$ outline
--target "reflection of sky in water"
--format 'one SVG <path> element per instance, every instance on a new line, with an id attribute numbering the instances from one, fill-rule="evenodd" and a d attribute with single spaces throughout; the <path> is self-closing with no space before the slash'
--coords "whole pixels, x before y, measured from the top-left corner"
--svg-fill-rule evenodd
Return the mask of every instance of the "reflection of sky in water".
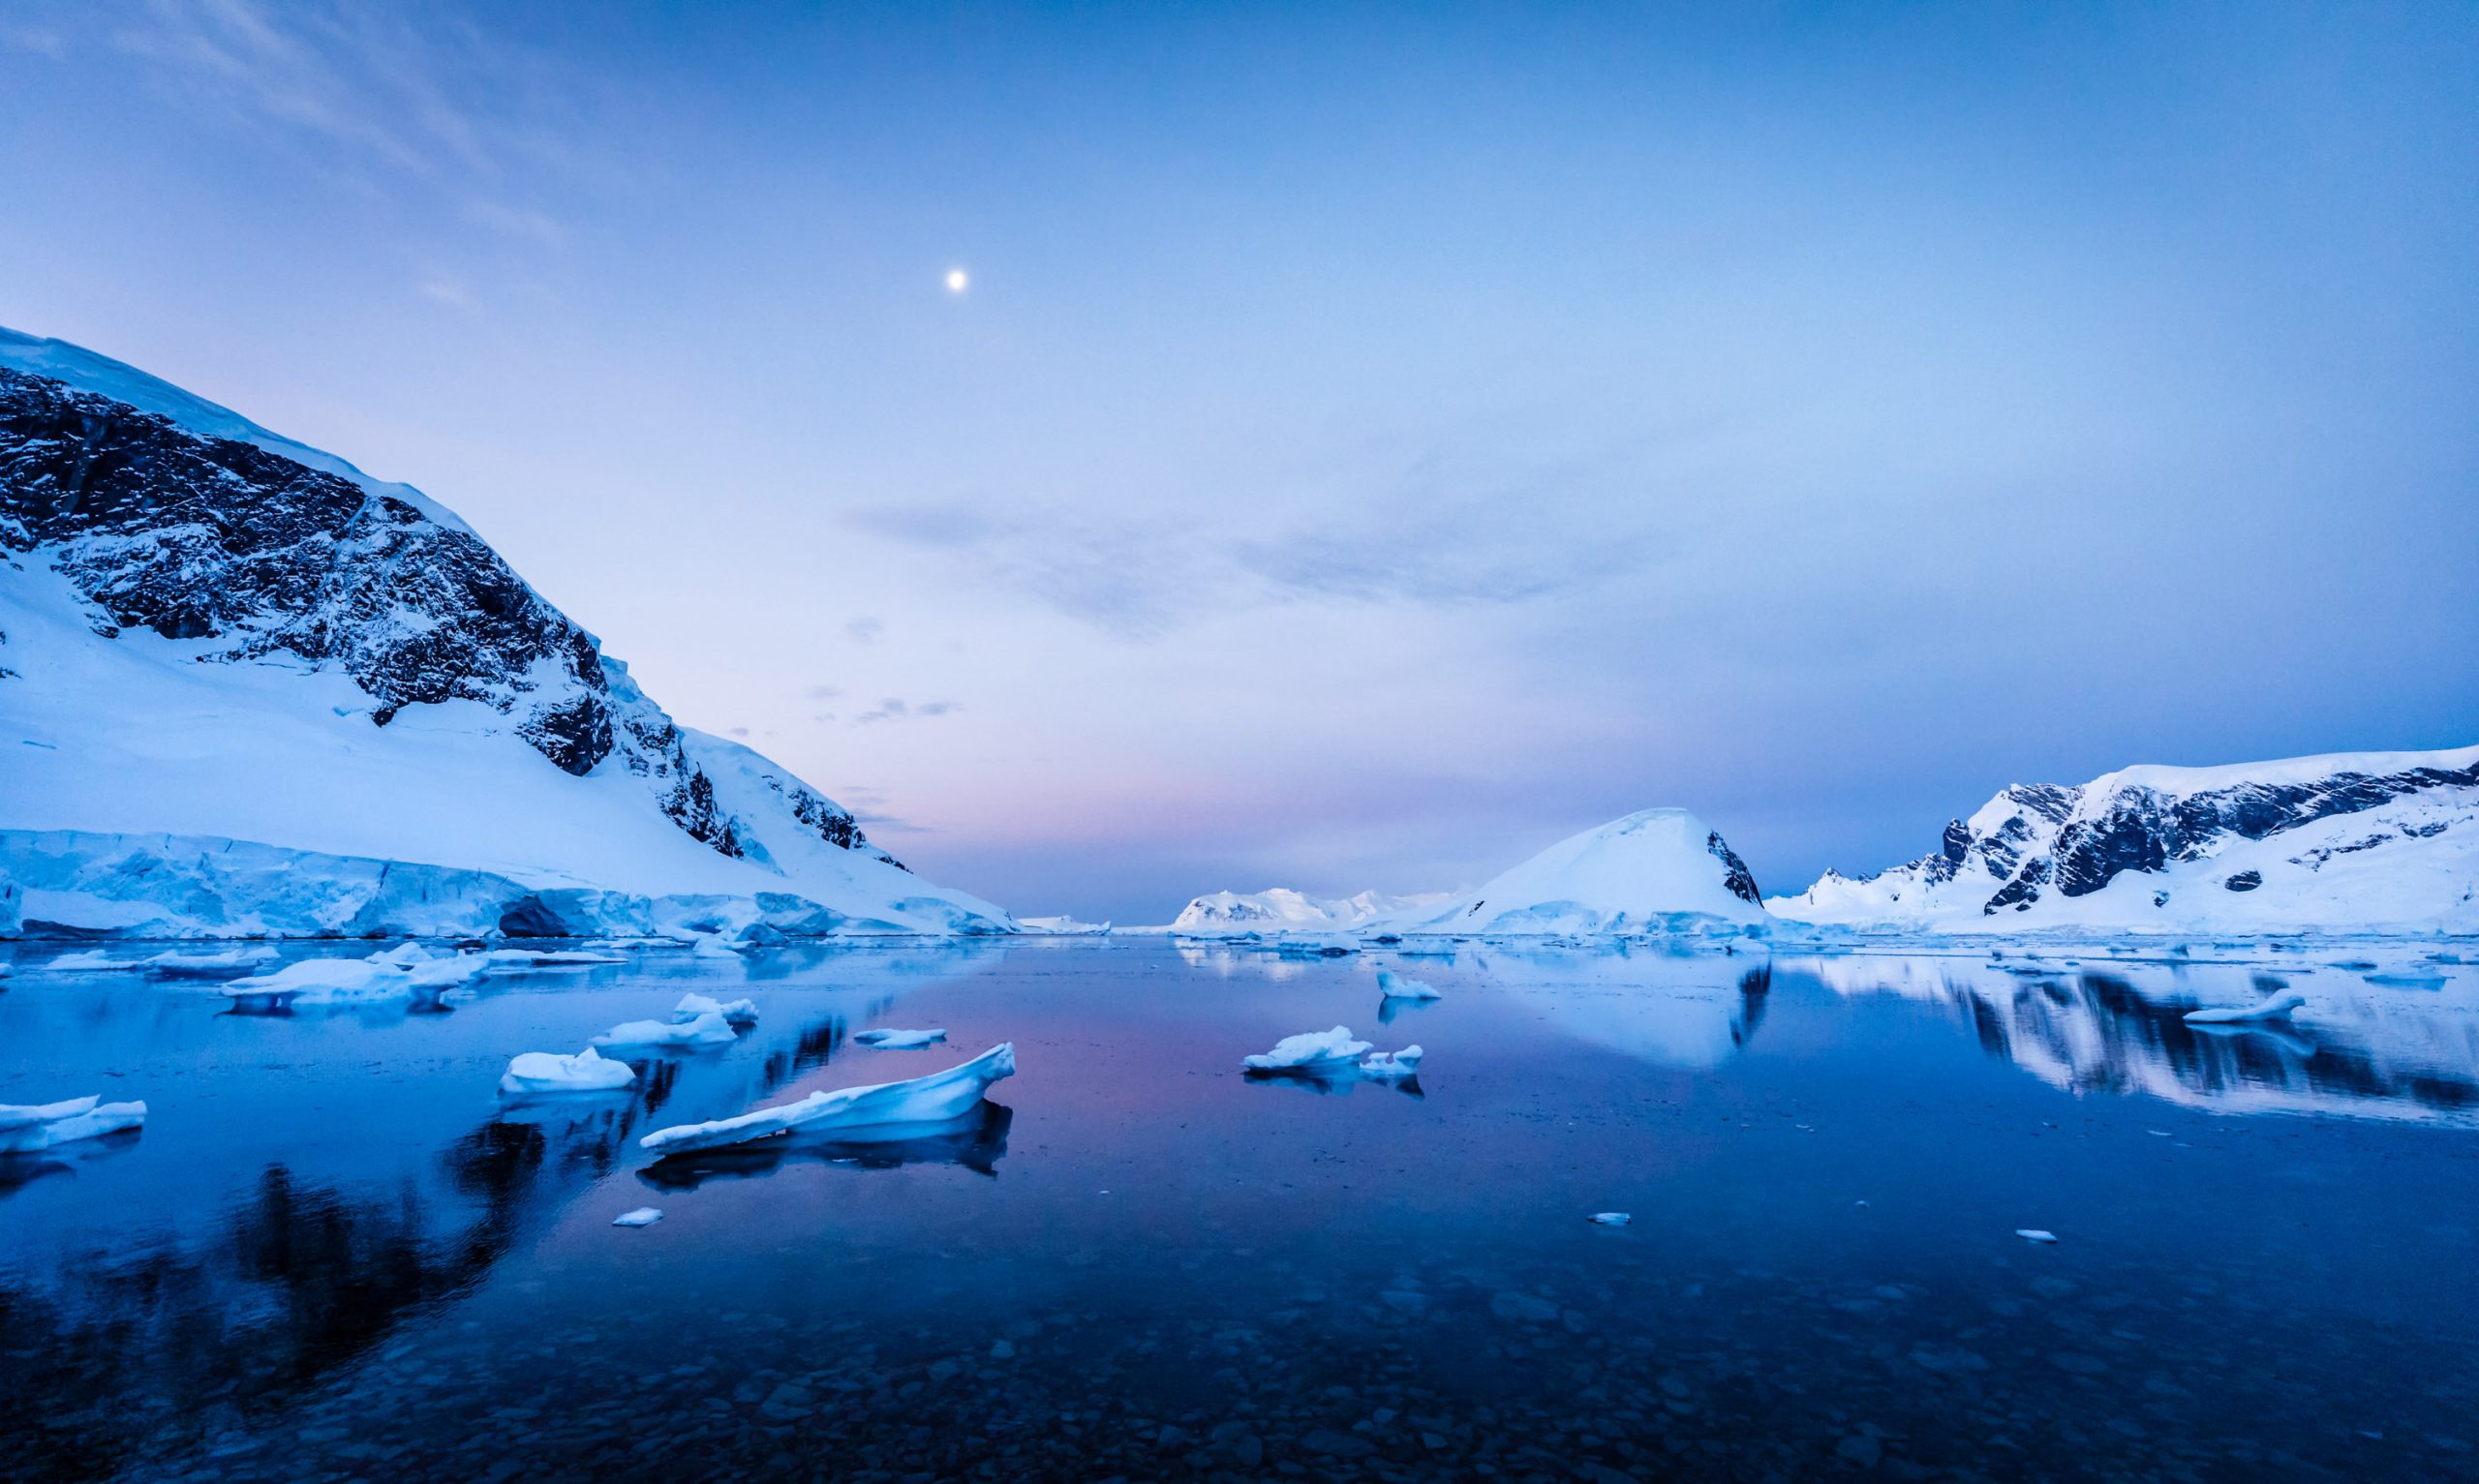
<path id="1" fill-rule="evenodd" d="M 1242 1416 L 1270 1459 L 1336 1465 L 1299 1439 L 1423 1408 L 1455 1468 L 1483 1458 L 1475 1412 L 1621 1471 L 1760 1436 L 1786 1451 L 1753 1471 L 1812 1469 L 1854 1435 L 1925 1468 L 2151 1467 L 2176 1412 L 2205 1472 L 2280 1454 L 2334 1470 L 2449 1472 L 2473 1391 L 2471 1245 L 2479 1061 L 2472 969 L 2432 965 L 2430 988 L 2370 984 L 2362 968 L 1467 949 L 1410 967 L 1447 995 L 1383 1018 L 1369 960 L 1279 960 L 1241 949 L 1123 942 L 778 953 L 746 967 L 679 958 L 500 981 L 452 1012 L 232 1016 L 196 988 L 22 972 L 0 996 L 0 1100 L 142 1096 L 156 1111 L 145 1135 L 0 1170 L 0 1344 L 20 1381 L 0 1395 L 0 1432 L 31 1440 L 34 1476 L 86 1477 L 217 1448 L 239 1474 L 280 1456 L 464 1477 L 506 1450 L 564 1468 L 644 1469 L 671 1455 L 752 1476 L 783 1475 L 786 1436 L 938 1471 L 1060 1472 L 1143 1421 L 1144 1448 L 1096 1472 L 1247 1469 L 1210 1428 Z M 974 1119 L 909 1140 L 650 1165 L 637 1135 L 829 1087 L 919 1075 L 1013 1039 L 1023 1069 Z M 690 985 L 758 999 L 765 1017 L 730 1049 L 651 1058 L 631 1094 L 503 1110 L 491 1090 L 509 1054 L 573 1047 L 616 1021 L 660 1015 Z M 1342 1023 L 1382 1047 L 1425 1045 L 1421 1098 L 1370 1085 L 1339 1098 L 1247 1082 L 1237 1060 L 1287 1034 Z M 2293 1028 L 2213 1034 L 2183 1025 L 2184 1008 L 2249 999 L 2267 975 L 2309 994 Z M 945 1048 L 875 1053 L 846 1040 L 871 1024 L 948 1026 Z M 667 1220 L 631 1233 L 606 1224 L 647 1202 Z M 2218 1394 L 2208 1418 L 2153 1382 Z M 1624 1234 L 1581 1223 L 1602 1208 L 1637 1213 Z M 2066 1241 L 2034 1254 L 2011 1231 L 2055 1228 Z M 1117 1419 L 1069 1439 L 1062 1412 Z M 945 1441 L 895 1443 L 926 1416 Z"/>

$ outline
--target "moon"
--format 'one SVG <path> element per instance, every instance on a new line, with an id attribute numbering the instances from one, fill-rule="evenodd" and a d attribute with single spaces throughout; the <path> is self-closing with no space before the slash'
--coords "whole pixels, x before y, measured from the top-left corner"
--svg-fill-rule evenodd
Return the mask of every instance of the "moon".
<path id="1" fill-rule="evenodd" d="M 964 268 L 958 266 L 946 270 L 943 281 L 946 290 L 952 295 L 961 295 L 966 292 L 970 285 L 969 275 Z"/>

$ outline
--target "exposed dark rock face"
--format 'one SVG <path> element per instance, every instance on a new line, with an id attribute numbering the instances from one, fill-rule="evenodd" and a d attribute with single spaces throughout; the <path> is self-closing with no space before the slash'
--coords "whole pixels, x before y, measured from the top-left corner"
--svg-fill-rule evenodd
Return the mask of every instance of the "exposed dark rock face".
<path id="1" fill-rule="evenodd" d="M 1726 885 L 1732 894 L 1752 904 L 1761 905 L 1761 894 L 1748 867 L 1716 832 L 1708 832 L 1707 849 L 1726 866 Z"/>
<path id="2" fill-rule="evenodd" d="M 2236 893 L 2251 892 L 2259 888 L 2263 882 L 2260 872 L 2252 869 L 2230 875 L 2223 883 L 2226 890 Z"/>
<path id="3" fill-rule="evenodd" d="M 284 654 L 343 671 L 373 698 L 372 722 L 384 727 L 409 705 L 476 701 L 511 718 L 511 730 L 564 772 L 582 776 L 611 759 L 647 782 L 658 807 L 684 831 L 726 857 L 750 854 L 745 826 L 719 803 L 715 781 L 689 757 L 678 727 L 602 656 L 594 638 L 540 596 L 479 537 L 405 500 L 242 441 L 199 436 L 168 419 L 52 379 L 0 367 L 0 552 L 30 555 L 60 572 L 107 617 L 100 633 L 142 626 L 170 639 L 208 641 L 202 661 L 244 661 Z M 796 783 L 768 777 L 801 826 L 831 846 L 876 855 L 848 813 Z"/>

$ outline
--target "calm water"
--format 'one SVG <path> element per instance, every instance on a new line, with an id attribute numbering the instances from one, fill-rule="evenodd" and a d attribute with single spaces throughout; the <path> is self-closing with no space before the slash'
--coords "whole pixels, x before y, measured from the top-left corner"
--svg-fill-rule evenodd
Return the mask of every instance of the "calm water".
<path id="1" fill-rule="evenodd" d="M 1448 996 L 1381 1021 L 1371 964 L 1124 941 L 772 953 L 745 966 L 658 954 L 620 967 L 501 978 L 451 1011 L 230 1015 L 210 994 L 126 975 L 43 976 L 29 949 L 0 997 L 0 1102 L 143 1097 L 154 1114 L 142 1136 L 0 1167 L 0 1473 L 15 1478 L 2479 1478 L 2479 970 L 2422 966 L 2392 984 L 2295 954 L 2208 969 L 2108 961 L 1464 954 L 1407 966 Z M 977 1125 L 918 1144 L 651 1168 L 637 1135 L 799 1093 L 933 1071 L 1004 1039 L 1023 1066 Z M 505 1059 L 655 1015 L 690 988 L 758 1000 L 762 1022 L 730 1049 L 649 1058 L 635 1095 L 512 1114 L 492 1092 Z M 1240 1056 L 1339 1021 L 1385 1049 L 1418 1041 L 1429 1053 L 1417 1092 L 1249 1082 Z M 2314 1007 L 2291 1031 L 2206 1034 L 2178 1020 L 2185 1006 L 2244 1000 L 2260 975 L 2306 989 Z M 846 1039 L 873 1025 L 948 1027 L 948 1047 L 879 1053 Z M 647 1203 L 668 1215 L 644 1230 L 608 1223 Z"/>

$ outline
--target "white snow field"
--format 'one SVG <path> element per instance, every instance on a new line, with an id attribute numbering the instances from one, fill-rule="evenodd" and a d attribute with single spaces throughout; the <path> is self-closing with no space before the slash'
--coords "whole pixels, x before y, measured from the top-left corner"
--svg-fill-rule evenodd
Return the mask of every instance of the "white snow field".
<path id="1" fill-rule="evenodd" d="M 0 882 L 23 936 L 115 934 L 145 937 L 743 932 L 761 923 L 786 934 L 993 932 L 1014 929 L 1000 908 L 917 878 L 851 833 L 849 846 L 832 840 L 849 816 L 750 748 L 673 724 L 588 634 L 561 652 L 575 672 L 543 663 L 501 682 L 507 705 L 454 698 L 384 707 L 334 659 L 313 663 L 287 649 L 243 655 L 253 625 L 299 619 L 291 612 L 227 621 L 225 633 L 183 639 L 113 621 L 88 594 L 99 569 L 173 587 L 189 579 L 133 549 L 197 534 L 189 529 L 86 534 L 0 561 Z M 383 483 L 122 364 L 76 347 L 0 330 L 0 367 L 30 372 L 160 414 L 197 435 L 243 440 L 402 504 L 364 550 L 335 540 L 327 577 L 343 594 L 302 596 L 393 655 L 420 653 L 422 635 L 443 621 L 430 609 L 365 612 L 372 583 L 427 593 L 442 545 L 482 562 L 462 521 L 409 486 Z M 608 712 L 618 742 L 580 775 L 565 771 L 522 732 L 571 697 Z M 701 839 L 674 818 L 662 791 L 692 780 Z M 566 625 L 519 581 L 516 599 Z"/>
<path id="2" fill-rule="evenodd" d="M 1781 918 L 1878 931 L 1985 934 L 2066 932 L 2249 935 L 2298 933 L 2479 934 L 2479 747 L 2429 752 L 2346 753 L 2205 768 L 2146 766 L 2125 769 L 2079 786 L 2014 785 L 1946 830 L 1942 851 L 1861 879 L 1829 872 L 1803 893 L 1766 902 Z"/>
<path id="3" fill-rule="evenodd" d="M 991 1084 L 1013 1075 L 1016 1069 L 1013 1043 L 1002 1043 L 978 1056 L 946 1071 L 912 1079 L 814 1093 L 797 1102 L 723 1119 L 656 1130 L 640 1138 L 641 1146 L 666 1155 L 802 1136 L 848 1136 L 857 1131 L 901 1131 L 951 1122 L 973 1111 Z"/>

